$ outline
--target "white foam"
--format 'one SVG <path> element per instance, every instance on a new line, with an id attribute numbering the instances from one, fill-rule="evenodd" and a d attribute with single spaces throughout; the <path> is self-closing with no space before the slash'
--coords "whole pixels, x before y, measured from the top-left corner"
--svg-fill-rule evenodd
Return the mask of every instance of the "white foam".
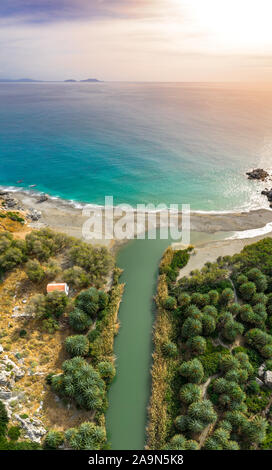
<path id="1" fill-rule="evenodd" d="M 260 228 L 247 230 L 243 231 L 238 231 L 234 233 L 231 237 L 228 237 L 228 239 L 241 239 L 252 238 L 272 232 L 272 222 L 271 222 L 269 223 L 268 223 L 264 226 Z"/>

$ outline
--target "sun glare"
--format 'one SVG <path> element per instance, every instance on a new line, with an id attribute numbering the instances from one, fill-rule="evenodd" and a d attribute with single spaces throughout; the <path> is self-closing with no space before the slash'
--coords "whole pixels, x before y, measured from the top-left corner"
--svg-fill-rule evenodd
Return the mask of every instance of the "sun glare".
<path id="1" fill-rule="evenodd" d="M 191 20 L 197 23 L 197 27 L 204 32 L 210 33 L 216 42 L 225 47 L 233 46 L 236 50 L 251 51 L 260 51 L 261 48 L 265 53 L 272 45 L 272 30 L 271 26 L 272 10 L 272 0 L 185 0 L 184 2 L 180 0 L 180 6 L 185 5 L 188 13 Z"/>

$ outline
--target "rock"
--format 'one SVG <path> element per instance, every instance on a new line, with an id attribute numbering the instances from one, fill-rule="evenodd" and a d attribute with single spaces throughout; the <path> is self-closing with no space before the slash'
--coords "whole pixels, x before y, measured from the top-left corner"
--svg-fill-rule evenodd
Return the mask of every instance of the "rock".
<path id="1" fill-rule="evenodd" d="M 4 401 L 9 400 L 12 398 L 12 392 L 10 391 L 0 391 L 0 399 Z"/>
<path id="2" fill-rule="evenodd" d="M 254 169 L 251 171 L 246 173 L 249 179 L 253 179 L 257 180 L 264 181 L 269 177 L 269 175 L 265 170 L 258 168 L 259 169 Z"/>
<path id="3" fill-rule="evenodd" d="M 17 366 L 13 361 L 9 359 L 7 355 L 5 355 L 1 361 L 0 366 L 0 385 L 3 385 L 9 388 L 11 388 L 16 380 L 20 380 L 25 374 L 25 371 Z"/>
<path id="4" fill-rule="evenodd" d="M 5 196 L 9 194 L 8 192 L 4 190 L 0 190 L 0 196 Z"/>
<path id="5" fill-rule="evenodd" d="M 8 198 L 5 199 L 5 204 L 8 208 L 12 208 L 15 207 L 18 203 L 18 201 L 16 199 L 8 197 Z"/>
<path id="6" fill-rule="evenodd" d="M 263 378 L 265 370 L 265 363 L 264 363 L 259 367 L 258 372 L 258 376 L 262 378 Z"/>
<path id="7" fill-rule="evenodd" d="M 48 196 L 46 195 L 41 195 L 38 201 L 36 202 L 38 203 L 42 203 L 47 201 L 48 200 Z"/>
<path id="8" fill-rule="evenodd" d="M 4 350 L 3 346 L 0 344 L 0 352 L 1 354 Z"/>
<path id="9" fill-rule="evenodd" d="M 0 386 L 4 386 L 5 387 L 10 388 L 12 382 L 9 375 L 6 371 L 0 371 Z"/>
<path id="10" fill-rule="evenodd" d="M 32 209 L 29 209 L 27 216 L 27 218 L 32 220 L 33 221 L 38 221 L 41 217 L 42 216 L 41 212 L 31 208 Z"/>
<path id="11" fill-rule="evenodd" d="M 262 380 L 261 380 L 257 377 L 255 377 L 255 379 L 256 383 L 262 387 L 264 384 Z"/>
<path id="12" fill-rule="evenodd" d="M 264 377 L 264 381 L 266 385 L 270 388 L 272 388 L 272 371 L 269 371 L 269 370 L 265 372 Z"/>
<path id="13" fill-rule="evenodd" d="M 35 315 L 34 314 L 20 313 L 22 314 L 18 313 L 14 313 L 16 314 L 12 314 L 11 317 L 12 318 L 34 318 Z"/>
<path id="14" fill-rule="evenodd" d="M 15 417 L 25 431 L 26 435 L 31 441 L 35 442 L 40 443 L 42 438 L 46 433 L 46 431 L 44 427 L 43 428 L 43 424 L 39 419 L 35 418 L 30 418 L 22 419 L 19 415 L 15 414 Z"/>

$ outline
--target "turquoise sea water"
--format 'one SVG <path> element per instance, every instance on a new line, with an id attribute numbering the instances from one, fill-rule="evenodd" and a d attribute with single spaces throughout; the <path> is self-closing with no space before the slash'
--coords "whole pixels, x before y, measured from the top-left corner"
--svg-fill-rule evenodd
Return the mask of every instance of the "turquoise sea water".
<path id="1" fill-rule="evenodd" d="M 247 181 L 244 174 L 248 168 L 259 165 L 266 167 L 272 166 L 272 96 L 271 90 L 249 89 L 239 85 L 213 85 L 121 83 L 69 84 L 0 84 L 0 185 L 25 186 L 36 184 L 36 189 L 67 199 L 103 204 L 105 195 L 113 195 L 115 203 L 126 202 L 134 206 L 138 203 L 189 203 L 194 210 L 230 210 L 255 207 L 266 202 L 256 193 L 256 185 Z"/>

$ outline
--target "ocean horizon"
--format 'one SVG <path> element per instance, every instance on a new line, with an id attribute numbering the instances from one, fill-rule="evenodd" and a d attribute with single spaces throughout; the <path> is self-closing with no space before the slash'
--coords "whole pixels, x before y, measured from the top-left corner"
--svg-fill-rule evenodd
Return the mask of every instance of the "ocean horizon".
<path id="1" fill-rule="evenodd" d="M 14 189 L 31 190 L 48 193 L 50 196 L 72 201 L 76 204 L 85 203 L 103 205 L 105 196 L 113 196 L 115 204 L 128 203 L 134 207 L 138 204 L 190 204 L 193 211 L 216 212 L 250 210 L 268 206 L 267 201 L 261 194 L 262 184 L 247 180 L 245 172 L 254 167 L 272 168 L 272 142 L 271 138 L 272 116 L 272 89 L 243 87 L 239 84 L 125 83 L 112 83 L 102 82 L 94 84 L 64 83 L 0 84 L 0 185 Z"/>

